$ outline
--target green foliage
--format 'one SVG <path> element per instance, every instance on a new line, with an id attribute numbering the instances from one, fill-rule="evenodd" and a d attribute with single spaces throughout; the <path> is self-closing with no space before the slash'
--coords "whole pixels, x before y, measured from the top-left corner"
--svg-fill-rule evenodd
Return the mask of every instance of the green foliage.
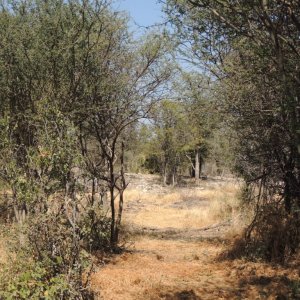
<path id="1" fill-rule="evenodd" d="M 25 238 L 21 246 L 19 241 L 20 229 L 16 226 L 10 226 L 5 238 L 9 239 L 8 246 L 11 252 L 10 257 L 3 270 L 0 274 L 0 298 L 9 299 L 92 299 L 92 293 L 90 293 L 88 286 L 88 278 L 83 283 L 82 272 L 91 268 L 90 255 L 79 249 L 74 238 L 74 233 L 66 215 L 58 214 L 56 210 L 55 214 L 41 215 L 36 218 L 29 218 L 22 226 L 22 233 Z"/>
<path id="2" fill-rule="evenodd" d="M 103 250 L 110 250 L 110 229 L 111 219 L 105 215 L 102 209 L 91 208 L 86 212 L 85 216 L 81 222 L 80 226 L 81 230 L 81 235 L 82 241 L 85 247 L 88 251 Z"/>
<path id="3" fill-rule="evenodd" d="M 300 282 L 299 280 L 295 280 L 290 283 L 290 284 L 292 292 L 292 295 L 291 296 L 295 299 L 299 298 L 300 296 Z"/>
<path id="4" fill-rule="evenodd" d="M 218 96 L 218 108 L 223 114 L 235 140 L 232 148 L 234 166 L 236 173 L 252 185 L 252 190 L 256 196 L 251 197 L 251 201 L 256 201 L 259 208 L 256 213 L 258 221 L 251 228 L 255 238 L 265 241 L 265 255 L 275 260 L 282 260 L 293 253 L 300 244 L 299 232 L 294 230 L 299 226 L 300 187 L 299 180 L 300 160 L 299 143 L 300 139 L 299 132 L 300 121 L 299 116 L 300 91 L 299 86 L 299 73 L 295 70 L 299 69 L 299 22 L 297 17 L 300 11 L 299 2 L 271 1 L 191 1 L 167 0 L 165 7 L 166 13 L 170 15 L 177 30 L 177 37 L 184 42 L 185 49 L 180 48 L 188 58 L 202 66 L 212 74 L 211 79 L 217 82 L 215 92 Z M 288 237 L 292 232 L 296 235 L 292 238 Z M 274 222 L 277 215 L 278 223 Z"/>
<path id="5" fill-rule="evenodd" d="M 44 238 L 29 241 L 26 239 L 24 244 L 20 245 L 19 238 L 20 231 L 17 225 L 7 225 L 1 228 L 3 235 L 0 237 L 6 240 L 7 260 L 5 264 L 1 266 L 0 281 L 0 299 L 80 299 L 80 295 L 79 291 L 70 279 L 75 275 L 59 272 L 64 264 L 65 257 L 61 257 L 57 254 L 51 258 L 51 255 L 38 258 L 34 253 L 36 248 L 41 245 L 41 242 Z M 22 233 L 30 232 L 30 239 L 34 234 L 31 230 L 35 231 L 31 222 L 26 222 L 22 227 Z M 44 227 L 44 232 L 48 230 Z M 47 226 L 44 221 L 43 225 Z"/>
<path id="6" fill-rule="evenodd" d="M 11 280 L 8 280 L 7 274 L 11 275 L 10 274 L 13 270 L 6 270 L 6 277 L 1 279 L 1 283 L 2 287 L 1 289 L 0 296 L 6 299 L 31 299 L 36 300 L 41 299 L 56 299 L 64 297 L 66 299 L 76 299 L 76 297 L 68 297 L 67 295 L 72 294 L 72 288 L 68 283 L 65 277 L 66 275 L 61 274 L 55 277 L 49 277 L 47 269 L 43 266 L 37 263 L 33 265 L 28 264 L 28 260 L 25 265 L 26 271 L 21 272 L 16 274 L 13 278 L 8 278 Z"/>
<path id="7" fill-rule="evenodd" d="M 186 73 L 182 72 L 180 79 L 174 80 L 173 84 L 174 88 L 174 94 L 179 98 L 176 100 L 163 100 L 159 102 L 152 108 L 150 116 L 150 122 L 136 127 L 136 141 L 133 141 L 134 147 L 130 151 L 134 152 L 133 159 L 137 159 L 142 168 L 151 173 L 159 173 L 164 176 L 165 183 L 169 183 L 180 174 L 186 174 L 188 169 L 195 169 L 195 155 L 197 150 L 201 157 L 201 162 L 208 157 L 212 160 L 220 162 L 221 167 L 229 169 L 230 158 L 225 158 L 225 154 L 229 157 L 230 147 L 225 135 L 221 133 L 220 122 L 218 129 L 217 126 L 219 119 L 214 113 L 213 98 L 203 87 L 208 87 L 204 76 L 200 76 L 194 73 Z M 203 86 L 202 91 L 198 86 Z M 219 137 L 216 136 L 219 129 Z M 223 145 L 228 145 L 227 149 Z M 211 134 L 214 130 L 215 134 Z"/>
<path id="8" fill-rule="evenodd" d="M 160 172 L 164 177 L 164 183 L 171 183 L 171 177 L 177 176 L 177 174 L 179 167 L 183 167 L 183 161 L 186 161 L 185 156 L 186 151 L 190 150 L 194 142 L 192 133 L 193 129 L 191 127 L 185 110 L 185 106 L 181 103 L 176 101 L 164 100 L 156 106 L 152 113 L 152 117 L 154 121 L 154 125 L 152 128 L 152 137 L 149 143 L 148 157 L 152 159 L 153 164 L 156 160 L 160 166 Z M 173 178 L 173 184 L 175 183 Z"/>
<path id="9" fill-rule="evenodd" d="M 88 189 L 85 179 L 90 177 L 84 174 L 86 162 L 80 140 L 82 125 L 90 116 L 89 122 L 95 118 L 95 110 L 103 109 L 105 103 L 96 103 L 94 99 L 106 99 L 106 104 L 110 104 L 111 94 L 115 94 L 116 84 L 120 86 L 127 72 L 123 72 L 112 87 L 114 80 L 109 75 L 118 73 L 120 69 L 116 70 L 106 62 L 119 58 L 119 69 L 124 61 L 117 50 L 121 47 L 124 53 L 129 52 L 125 45 L 127 31 L 124 18 L 113 14 L 106 1 L 80 3 L 76 1 L 65 2 L 53 0 L 49 2 L 34 1 L 25 3 L 18 1 L 2 3 L 0 14 L 0 36 L 1 40 L 0 59 L 0 109 L 0 177 L 12 191 L 12 196 L 5 205 L 11 207 L 18 226 L 17 234 L 17 243 L 28 255 L 22 255 L 22 268 L 15 272 L 16 276 L 9 276 L 3 282 L 3 297 L 8 298 L 10 294 L 13 299 L 78 299 L 87 298 L 82 279 L 84 261 L 81 255 L 82 250 L 81 245 L 82 239 L 90 238 L 95 243 L 107 245 L 108 221 L 98 215 L 91 221 L 91 217 L 81 206 Z M 92 232 L 93 236 L 87 236 L 86 231 Z M 16 247 L 16 255 L 22 254 Z M 106 173 L 106 168 L 100 174 Z"/>
<path id="10" fill-rule="evenodd" d="M 16 299 L 56 299 L 87 299 L 82 274 L 87 263 L 82 256 L 82 252 L 117 247 L 119 230 L 122 213 L 123 193 L 126 187 L 124 172 L 124 130 L 138 119 L 145 116 L 157 95 L 157 90 L 170 75 L 171 66 L 167 62 L 168 38 L 160 33 L 147 35 L 141 42 L 133 41 L 127 27 L 127 18 L 122 14 L 113 11 L 110 0 L 80 1 L 62 1 L 58 0 L 25 2 L 15 0 L 2 2 L 0 13 L 0 178 L 12 192 L 4 204 L 10 209 L 18 228 L 16 236 L 20 249 L 25 247 L 28 254 L 25 258 L 30 264 L 23 263 L 24 270 L 16 270 L 16 278 L 10 277 L 4 289 L 5 297 L 11 293 Z M 110 191 L 110 216 L 103 215 L 100 198 L 106 196 Z M 118 196 L 120 202 L 118 212 L 115 204 Z"/>
<path id="11" fill-rule="evenodd" d="M 148 155 L 142 164 L 142 168 L 143 167 L 151 174 L 159 174 L 161 170 L 161 164 L 159 157 L 156 155 L 154 154 L 150 155 L 152 154 Z"/>

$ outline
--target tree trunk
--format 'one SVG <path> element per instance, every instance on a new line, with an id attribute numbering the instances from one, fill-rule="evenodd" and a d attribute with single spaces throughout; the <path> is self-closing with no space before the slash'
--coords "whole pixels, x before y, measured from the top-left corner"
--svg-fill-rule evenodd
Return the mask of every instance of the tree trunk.
<path id="1" fill-rule="evenodd" d="M 113 172 L 114 170 L 113 162 L 112 160 L 109 162 L 110 166 L 110 182 L 109 186 L 110 196 L 111 216 L 111 226 L 110 231 L 111 229 L 110 238 L 110 245 L 112 248 L 112 250 L 115 246 L 115 197 L 114 193 L 115 183 L 115 177 Z"/>
<path id="2" fill-rule="evenodd" d="M 200 151 L 199 149 L 196 149 L 195 154 L 195 181 L 198 182 L 200 178 Z"/>
<path id="3" fill-rule="evenodd" d="M 176 167 L 173 168 L 172 177 L 172 186 L 174 187 L 177 183 L 177 178 L 176 174 L 177 176 Z"/>
<path id="4" fill-rule="evenodd" d="M 116 246 L 119 240 L 119 232 L 121 224 L 123 208 L 124 195 L 124 191 L 126 188 L 125 172 L 124 163 L 124 144 L 122 141 L 122 150 L 120 160 L 121 165 L 120 176 L 121 176 L 120 179 L 121 180 L 119 193 L 119 203 L 118 214 L 115 227 L 115 244 Z"/>
<path id="5" fill-rule="evenodd" d="M 93 177 L 92 182 L 92 189 L 91 202 L 91 206 L 93 207 L 95 202 L 96 186 L 96 179 L 97 178 Z"/>
<path id="6" fill-rule="evenodd" d="M 163 168 L 163 183 L 166 187 L 167 183 L 167 179 L 168 175 L 167 172 L 168 174 L 167 169 L 167 164 L 165 161 Z"/>

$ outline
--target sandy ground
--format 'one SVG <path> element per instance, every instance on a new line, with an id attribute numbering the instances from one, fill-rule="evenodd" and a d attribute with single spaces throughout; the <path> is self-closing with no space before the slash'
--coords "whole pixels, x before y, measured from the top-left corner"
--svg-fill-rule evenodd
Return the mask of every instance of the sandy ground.
<path id="1" fill-rule="evenodd" d="M 121 299 L 249 299 L 296 299 L 297 295 L 292 295 L 292 288 L 300 278 L 296 268 L 277 268 L 267 264 L 246 262 L 242 260 L 230 261 L 217 261 L 218 255 L 225 247 L 216 242 L 197 242 L 170 241 L 147 238 L 143 238 L 135 243 L 135 250 L 114 258 L 109 264 L 97 270 L 93 277 L 93 287 L 98 293 L 98 299 L 116 300 Z"/>
<path id="2" fill-rule="evenodd" d="M 237 214 L 237 207 L 236 194 L 238 190 L 237 183 L 220 181 L 203 182 L 200 186 L 185 186 L 175 189 L 165 188 L 159 185 L 156 178 L 150 176 L 142 179 L 134 178 L 127 193 L 127 200 L 124 213 L 124 220 L 126 227 L 132 234 L 128 239 L 127 251 L 122 254 L 111 257 L 107 263 L 99 264 L 92 276 L 92 286 L 97 295 L 97 299 L 111 300 L 152 299 L 261 299 L 300 299 L 300 264 L 295 263 L 283 267 L 260 262 L 250 262 L 243 259 L 235 260 L 220 260 L 220 255 L 230 247 L 232 237 L 236 235 L 241 229 L 242 225 L 239 221 L 242 216 Z"/>

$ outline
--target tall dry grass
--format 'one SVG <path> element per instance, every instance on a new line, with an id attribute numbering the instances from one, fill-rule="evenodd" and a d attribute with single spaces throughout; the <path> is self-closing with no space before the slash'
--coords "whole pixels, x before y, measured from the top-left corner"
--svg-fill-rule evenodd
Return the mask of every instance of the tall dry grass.
<path id="1" fill-rule="evenodd" d="M 240 205 L 238 198 L 238 193 L 240 188 L 238 183 L 227 182 L 218 184 L 210 185 L 207 182 L 205 187 L 196 188 L 178 188 L 169 190 L 164 194 L 155 192 L 151 193 L 140 190 L 134 189 L 127 190 L 125 194 L 126 203 L 125 222 L 130 222 L 140 226 L 161 228 L 168 227 L 172 227 L 178 229 L 183 229 L 187 228 L 196 229 L 229 219 L 232 219 L 238 212 Z"/>

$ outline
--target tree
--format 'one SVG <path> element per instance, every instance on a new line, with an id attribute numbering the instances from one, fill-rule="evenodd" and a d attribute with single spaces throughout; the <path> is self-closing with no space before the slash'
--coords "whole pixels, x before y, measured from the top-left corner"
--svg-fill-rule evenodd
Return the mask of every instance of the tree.
<path id="1" fill-rule="evenodd" d="M 296 229 L 299 225 L 300 188 L 299 183 L 300 158 L 298 149 L 299 141 L 299 75 L 297 71 L 299 59 L 299 16 L 300 4 L 296 1 L 211 1 L 191 0 L 185 1 L 171 0 L 167 2 L 166 10 L 178 30 L 175 32 L 186 42 L 184 46 L 190 45 L 188 56 L 192 60 L 206 66 L 213 74 L 213 79 L 219 78 L 220 82 L 217 90 L 220 94 L 220 107 L 227 115 L 236 134 L 237 139 L 236 150 L 236 168 L 249 184 L 259 186 L 255 190 L 260 193 L 251 199 L 258 199 L 258 209 L 256 217 L 247 234 L 249 239 L 252 232 L 265 239 L 266 249 L 265 253 L 270 258 L 282 260 L 299 246 L 300 236 Z M 281 226 L 276 226 L 278 232 L 274 235 L 274 228 L 264 230 L 268 220 L 273 220 L 279 218 Z"/>
<path id="2" fill-rule="evenodd" d="M 81 140 L 82 150 L 87 160 L 87 169 L 93 178 L 103 182 L 109 192 L 111 212 L 111 244 L 113 248 L 117 247 L 119 230 L 122 215 L 123 199 L 123 194 L 126 187 L 124 163 L 125 139 L 123 134 L 126 128 L 147 115 L 150 108 L 160 97 L 157 92 L 160 87 L 168 78 L 170 74 L 170 68 L 165 65 L 167 42 L 159 35 L 151 35 L 133 50 L 130 45 L 131 41 L 125 33 L 113 32 L 112 41 L 107 50 L 110 63 L 102 69 L 102 76 L 96 76 L 102 89 L 97 89 L 84 105 L 90 109 L 85 110 L 86 114 L 80 125 L 83 131 Z M 90 139 L 97 148 L 97 153 L 87 145 Z M 117 197 L 119 206 L 116 213 L 115 204 Z M 110 49 L 114 49 L 112 53 Z"/>
<path id="3" fill-rule="evenodd" d="M 200 176 L 200 161 L 196 164 L 191 155 L 199 158 L 199 154 L 205 152 L 205 144 L 201 135 L 201 125 L 197 124 L 193 115 L 194 112 L 187 101 L 169 100 L 163 100 L 156 104 L 151 112 L 151 122 L 148 126 L 149 130 L 148 134 L 143 142 L 149 145 L 143 148 L 147 158 L 146 165 L 153 171 L 157 170 L 158 165 L 163 179 L 163 183 L 175 185 L 178 179 L 178 175 L 186 170 L 190 166 L 198 170 L 198 180 Z"/>
<path id="4" fill-rule="evenodd" d="M 191 163 L 192 171 L 194 175 L 196 182 L 200 179 L 205 159 L 209 156 L 209 142 L 212 132 L 216 126 L 217 120 L 216 114 L 213 113 L 214 107 L 212 100 L 212 96 L 210 93 L 210 84 L 207 77 L 203 74 L 199 74 L 195 72 L 191 72 L 181 71 L 181 82 L 176 84 L 178 97 L 182 98 L 185 105 L 185 110 L 186 118 L 188 121 L 189 127 L 190 141 L 187 147 L 186 155 Z"/>
<path id="5" fill-rule="evenodd" d="M 40 298 L 48 293 L 49 297 L 67 299 L 87 297 L 82 279 L 83 268 L 80 244 L 85 235 L 82 223 L 88 212 L 79 208 L 85 194 L 78 175 L 74 170 L 81 169 L 83 165 L 78 140 L 79 133 L 75 108 L 84 97 L 89 97 L 86 88 L 89 77 L 94 71 L 95 66 L 91 64 L 90 50 L 99 37 L 92 29 L 91 24 L 97 25 L 98 33 L 103 32 L 101 44 L 105 36 L 98 21 L 108 20 L 107 2 L 87 3 L 55 1 L 26 3 L 14 1 L 1 6 L 1 27 L 0 31 L 1 41 L 0 59 L 1 81 L 0 95 L 1 115 L 1 155 L 0 172 L 1 178 L 12 189 L 12 201 L 8 204 L 13 206 L 15 219 L 19 222 L 20 242 L 20 250 L 25 247 L 26 254 L 33 260 L 33 265 L 28 264 L 29 276 L 38 276 L 35 286 L 26 286 L 23 291 L 18 290 L 18 280 L 22 280 L 22 270 L 18 270 L 19 277 L 13 278 L 15 284 L 8 282 L 8 289 L 17 289 L 8 291 L 3 297 L 16 293 L 21 299 L 31 297 Z"/>
<path id="6" fill-rule="evenodd" d="M 118 250 L 119 230 L 122 216 L 123 194 L 127 185 L 124 176 L 125 129 L 138 119 L 146 115 L 152 103 L 160 97 L 161 87 L 170 74 L 170 65 L 167 58 L 168 40 L 160 34 L 153 34 L 138 43 L 131 38 L 127 28 L 126 18 L 120 13 L 113 12 L 110 1 L 62 1 L 58 0 L 25 2 L 16 0 L 2 4 L 0 23 L 0 106 L 1 110 L 0 123 L 0 177 L 12 191 L 12 198 L 9 204 L 14 208 L 13 214 L 20 224 L 20 244 L 25 247 L 34 263 L 33 270 L 42 266 L 43 273 L 37 284 L 26 297 L 42 297 L 40 293 L 54 291 L 51 297 L 65 299 L 80 299 L 86 296 L 82 277 L 83 271 L 81 249 L 83 244 L 88 251 L 96 248 Z M 106 195 L 109 190 L 111 214 L 109 227 L 101 207 L 101 199 Z M 119 209 L 115 209 L 117 197 Z"/>

